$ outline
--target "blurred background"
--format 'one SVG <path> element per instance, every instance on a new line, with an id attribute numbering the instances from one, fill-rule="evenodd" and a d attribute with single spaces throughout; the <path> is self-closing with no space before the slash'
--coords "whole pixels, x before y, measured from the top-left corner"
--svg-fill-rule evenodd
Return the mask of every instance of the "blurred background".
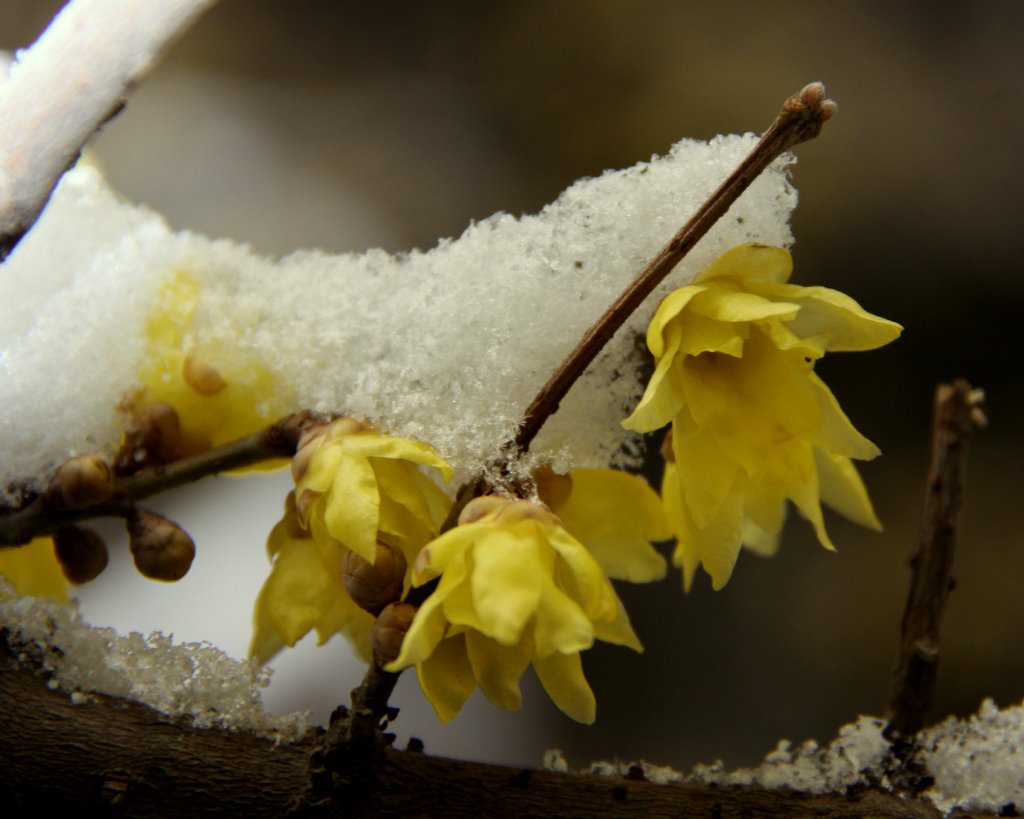
<path id="1" fill-rule="evenodd" d="M 857 426 L 884 451 L 862 470 L 886 529 L 880 536 L 829 518 L 838 554 L 823 552 L 802 520 L 792 519 L 776 559 L 742 556 L 729 586 L 715 594 L 703 576 L 685 597 L 674 572 L 666 583 L 620 589 L 647 653 L 600 645 L 585 654 L 584 667 L 599 700 L 596 726 L 578 726 L 556 711 L 527 673 L 522 714 L 500 713 L 478 695 L 452 725 L 440 727 L 408 674 L 394 697 L 403 712 L 394 729 L 425 738 L 427 752 L 537 766 L 545 748 L 561 747 L 576 766 L 601 758 L 644 759 L 680 767 L 721 758 L 730 766 L 754 763 L 781 738 L 828 740 L 842 722 L 884 709 L 923 495 L 933 389 L 937 381 L 962 375 L 988 391 L 991 426 L 974 438 L 956 570 L 957 587 L 948 606 L 935 717 L 972 712 L 985 695 L 1009 705 L 1024 697 L 1024 386 L 1015 329 L 1024 300 L 1019 234 L 1024 83 L 1024 3 L 1002 2 L 688 2 L 585 0 L 456 1 L 222 0 L 171 52 L 94 144 L 114 188 L 166 215 L 172 226 L 245 241 L 271 255 L 313 245 L 332 251 L 425 248 L 497 210 L 535 212 L 575 179 L 665 153 L 677 139 L 765 129 L 785 97 L 811 80 L 823 80 L 840 111 L 818 140 L 800 147 L 793 177 L 802 198 L 794 219 L 796 282 L 844 289 L 868 309 L 906 325 L 905 336 L 886 350 L 824 360 L 820 370 Z M 239 657 L 247 650 L 250 605 L 267 570 L 262 542 L 279 513 L 288 476 L 277 475 L 256 484 L 228 479 L 176 492 L 156 506 L 190 529 L 201 551 L 189 578 L 169 588 L 135 576 L 126 552 L 113 555 L 111 571 L 82 590 L 84 612 L 96 624 L 173 631 L 179 639 L 209 639 Z M 308 708 L 321 721 L 362 676 L 337 640 L 318 650 L 307 642 L 281 656 L 267 702 L 278 711 Z M 29 45 L 61 4 L 50 0 L 0 0 L 0 48 Z"/>

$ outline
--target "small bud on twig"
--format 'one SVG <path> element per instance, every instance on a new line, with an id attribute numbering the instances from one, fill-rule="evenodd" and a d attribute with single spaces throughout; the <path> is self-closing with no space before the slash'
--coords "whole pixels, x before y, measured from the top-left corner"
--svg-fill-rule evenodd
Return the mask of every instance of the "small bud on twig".
<path id="1" fill-rule="evenodd" d="M 207 397 L 214 395 L 227 387 L 227 383 L 216 369 L 203 359 L 188 354 L 184 359 L 182 370 L 183 379 L 190 388 L 200 395 Z"/>
<path id="2" fill-rule="evenodd" d="M 359 607 L 372 614 L 378 614 L 389 604 L 399 599 L 401 595 L 407 566 L 406 558 L 400 550 L 378 540 L 376 546 L 376 556 L 373 564 L 354 552 L 348 550 L 342 561 L 342 575 L 345 588 L 351 598 Z"/>
<path id="3" fill-rule="evenodd" d="M 179 580 L 187 574 L 195 555 L 195 546 L 190 536 L 178 525 L 156 513 L 135 509 L 127 519 L 127 527 L 130 540 L 130 548 L 138 571 L 148 578 L 170 582 Z"/>
<path id="4" fill-rule="evenodd" d="M 404 637 L 410 626 L 418 608 L 406 602 L 391 603 L 384 608 L 372 627 L 371 634 L 371 642 L 374 659 L 376 666 L 382 667 L 396 659 L 399 655 Z"/>
<path id="5" fill-rule="evenodd" d="M 79 585 L 89 582 L 101 574 L 108 564 L 108 551 L 104 540 L 95 531 L 75 526 L 70 526 L 59 529 L 52 539 L 57 560 L 65 577 L 69 582 Z"/>
<path id="6" fill-rule="evenodd" d="M 46 502 L 55 508 L 63 510 L 77 510 L 91 507 L 109 498 L 113 492 L 114 476 L 109 463 L 101 456 L 89 454 L 72 458 L 60 466 L 45 494 Z"/>

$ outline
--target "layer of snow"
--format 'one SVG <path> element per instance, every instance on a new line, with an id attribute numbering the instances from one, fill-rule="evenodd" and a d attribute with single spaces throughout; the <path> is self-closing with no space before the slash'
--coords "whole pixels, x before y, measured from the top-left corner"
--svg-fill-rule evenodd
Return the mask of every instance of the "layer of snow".
<path id="1" fill-rule="evenodd" d="M 175 273 L 185 272 L 202 286 L 190 339 L 196 347 L 220 350 L 214 365 L 230 371 L 233 361 L 260 360 L 274 375 L 279 389 L 267 399 L 271 412 L 283 414 L 303 407 L 365 416 L 390 432 L 429 441 L 466 476 L 491 458 L 514 433 L 524 407 L 593 321 L 753 146 L 754 135 L 679 142 L 666 157 L 576 183 L 537 216 L 498 214 L 425 252 L 391 255 L 380 250 L 334 256 L 307 250 L 276 260 L 258 256 L 243 245 L 170 230 L 157 214 L 120 201 L 93 168 L 79 167 L 65 177 L 40 221 L 0 269 L 5 297 L 0 302 L 0 484 L 31 482 L 75 452 L 116 449 L 120 434 L 115 405 L 136 383 L 143 366 L 145 322 L 155 308 L 160 287 Z M 609 346 L 572 391 L 532 448 L 564 465 L 599 466 L 630 460 L 630 436 L 618 426 L 642 391 L 636 340 L 662 294 L 684 283 L 724 250 L 746 240 L 789 246 L 789 216 L 797 200 L 782 159 L 761 176 Z"/>
<path id="2" fill-rule="evenodd" d="M 83 622 L 76 609 L 38 598 L 17 597 L 10 584 L 0 577 L 0 623 L 10 631 L 6 639 L 13 646 L 51 673 L 50 686 L 68 691 L 75 705 L 87 701 L 91 692 L 134 700 L 174 717 L 187 717 L 194 726 L 247 731 L 279 741 L 298 741 L 307 731 L 306 713 L 296 713 L 278 717 L 263 710 L 259 690 L 268 684 L 269 672 L 231 658 L 209 643 L 174 643 L 172 638 L 156 632 L 144 636 L 136 632 L 121 637 L 113 629 L 92 627 Z"/>
<path id="3" fill-rule="evenodd" d="M 913 763 L 921 766 L 920 778 L 934 780 L 923 796 L 947 814 L 956 809 L 997 813 L 1009 805 L 1024 806 L 1024 703 L 1000 710 L 991 699 L 984 700 L 977 714 L 965 719 L 951 717 L 919 734 Z M 836 738 L 824 748 L 811 739 L 794 748 L 788 740 L 782 740 L 758 767 L 727 770 L 721 761 L 696 767 L 688 774 L 644 761 L 632 762 L 596 762 L 579 772 L 597 775 L 625 777 L 637 767 L 648 781 L 657 783 L 690 782 L 728 786 L 757 786 L 769 789 L 785 788 L 812 794 L 843 793 L 854 786 L 872 786 L 895 790 L 889 774 L 897 766 L 888 741 L 882 736 L 885 720 L 863 715 L 856 722 L 840 727 Z M 561 750 L 550 750 L 544 754 L 543 764 L 546 770 L 567 772 L 571 769 Z"/>

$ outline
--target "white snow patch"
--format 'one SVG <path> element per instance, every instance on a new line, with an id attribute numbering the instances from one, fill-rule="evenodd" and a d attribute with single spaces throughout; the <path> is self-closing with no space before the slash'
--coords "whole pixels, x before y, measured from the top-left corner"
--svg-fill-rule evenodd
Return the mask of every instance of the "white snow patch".
<path id="1" fill-rule="evenodd" d="M 278 741 L 294 741 L 302 738 L 308 730 L 306 712 L 297 712 L 280 717 L 267 713 L 261 703 L 259 689 L 268 685 L 270 672 L 249 662 L 238 662 L 207 642 L 174 644 L 173 638 L 159 633 L 118 635 L 113 629 L 91 627 L 83 621 L 75 608 L 33 597 L 18 597 L 7 581 L 0 577 L 0 624 L 10 632 L 5 638 L 24 660 L 33 659 L 52 675 L 48 686 L 68 690 L 75 705 L 90 701 L 90 692 L 134 700 L 172 717 L 186 717 L 196 727 L 246 731 Z"/>
<path id="2" fill-rule="evenodd" d="M 365 416 L 387 431 L 431 442 L 465 477 L 481 468 L 513 436 L 524 408 L 583 333 L 756 143 L 754 135 L 678 142 L 666 156 L 574 184 L 538 214 L 520 217 L 499 213 L 425 252 L 391 255 L 379 249 L 356 255 L 301 251 L 277 261 L 257 255 L 244 245 L 170 230 L 157 213 L 120 201 L 92 168 L 80 167 L 66 175 L 41 220 L 0 268 L 0 493 L 12 482 L 40 487 L 46 473 L 73 453 L 115 450 L 121 435 L 115 405 L 137 382 L 145 353 L 144 323 L 156 307 L 160 287 L 175 273 L 186 272 L 200 282 L 201 294 L 189 342 L 248 362 L 254 355 L 275 375 L 279 395 L 267 397 L 274 413 L 306 408 Z M 749 240 L 788 247 L 792 239 L 788 222 L 797 197 L 787 178 L 788 155 L 762 175 L 614 339 L 571 391 L 532 449 L 562 467 L 629 463 L 637 440 L 619 426 L 643 390 L 636 342 L 661 296 L 685 283 L 726 249 Z M 231 359 L 211 362 L 231 370 Z"/>

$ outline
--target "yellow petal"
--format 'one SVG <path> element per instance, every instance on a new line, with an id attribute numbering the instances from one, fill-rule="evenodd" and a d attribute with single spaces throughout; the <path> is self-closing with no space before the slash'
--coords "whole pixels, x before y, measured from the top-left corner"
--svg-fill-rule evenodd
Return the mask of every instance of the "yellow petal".
<path id="1" fill-rule="evenodd" d="M 444 595 L 435 590 L 417 611 L 412 623 L 403 640 L 398 657 L 384 667 L 386 671 L 397 672 L 412 665 L 422 663 L 435 652 L 446 635 L 446 618 L 443 611 Z"/>
<path id="2" fill-rule="evenodd" d="M 556 652 L 567 653 L 576 652 L 592 647 L 594 639 L 594 626 L 576 601 L 549 580 L 545 585 L 540 598 L 534 629 L 534 638 L 537 656 L 546 656 Z"/>
<path id="3" fill-rule="evenodd" d="M 630 416 L 621 422 L 623 428 L 639 432 L 649 432 L 667 425 L 682 406 L 685 400 L 681 387 L 676 357 L 681 335 L 681 327 L 677 324 L 672 324 L 667 331 L 668 339 L 664 354 L 657 358 L 655 371 L 652 376 L 639 403 Z"/>
<path id="4" fill-rule="evenodd" d="M 379 513 L 379 496 L 376 478 L 368 459 L 346 451 L 338 464 L 331 486 L 325 497 L 324 519 L 328 532 L 348 548 L 370 562 L 375 561 Z"/>
<path id="5" fill-rule="evenodd" d="M 689 413 L 683 411 L 676 419 L 672 427 L 672 444 L 678 469 L 676 476 L 680 500 L 688 507 L 696 525 L 704 526 L 717 515 L 722 504 L 729 495 L 737 479 L 738 466 L 736 461 L 725 454 L 719 443 L 719 437 L 698 428 Z M 737 425 L 736 434 L 742 436 L 742 428 Z"/>
<path id="6" fill-rule="evenodd" d="M 444 723 L 451 721 L 461 710 L 466 701 L 476 688 L 476 681 L 467 656 L 464 635 L 460 634 L 441 641 L 431 655 L 417 666 L 417 677 L 421 688 L 440 720 Z"/>
<path id="7" fill-rule="evenodd" d="M 658 496 L 645 480 L 620 470 L 600 469 L 577 469 L 572 471 L 572 490 L 566 502 L 554 510 L 560 518 L 569 534 L 585 546 L 607 576 L 637 582 L 647 582 L 663 578 L 667 570 L 664 558 L 650 545 L 650 541 L 666 540 L 671 537 L 671 530 Z"/>
<path id="8" fill-rule="evenodd" d="M 44 597 L 63 603 L 68 603 L 68 585 L 55 556 L 53 544 L 50 537 L 40 537 L 23 546 L 0 548 L 0 574 L 5 575 L 21 596 Z"/>
<path id="9" fill-rule="evenodd" d="M 596 700 L 583 674 L 581 661 L 578 653 L 566 655 L 556 653 L 543 658 L 538 657 L 533 660 L 534 668 L 543 687 L 557 707 L 575 721 L 585 724 L 592 724 L 596 716 Z"/>
<path id="10" fill-rule="evenodd" d="M 467 653 L 473 674 L 482 692 L 496 706 L 505 710 L 517 710 L 521 705 L 521 694 L 518 682 L 530 661 L 530 652 L 520 643 L 506 646 L 475 631 L 468 631 L 465 635 Z"/>
<path id="11" fill-rule="evenodd" d="M 538 547 L 537 526 L 536 521 L 526 520 L 507 527 L 497 526 L 474 546 L 471 585 L 473 608 L 479 619 L 482 633 L 506 645 L 510 645 L 518 641 L 526 622 L 536 611 L 540 594 L 543 571 Z"/>
<path id="12" fill-rule="evenodd" d="M 725 586 L 730 578 L 742 544 L 742 508 L 740 496 L 732 494 L 722 504 L 717 515 L 704 526 L 691 528 L 689 535 L 694 539 L 690 546 L 698 555 L 705 570 L 711 577 L 713 589 L 719 590 Z"/>
<path id="13" fill-rule="evenodd" d="M 335 633 L 342 633 L 363 659 L 369 659 L 369 633 L 374 618 L 356 606 L 344 591 L 324 570 L 317 547 L 312 538 L 292 538 L 287 536 L 287 523 L 283 521 L 275 526 L 270 536 L 275 542 L 275 557 L 271 571 L 256 600 L 254 619 L 254 635 L 249 653 L 261 664 L 266 662 L 283 646 L 293 646 L 311 630 L 316 629 L 321 644 Z"/>
<path id="14" fill-rule="evenodd" d="M 695 297 L 691 302 L 688 309 L 696 314 L 719 322 L 738 323 L 747 323 L 765 321 L 770 319 L 785 320 L 794 318 L 800 310 L 798 304 L 771 300 L 753 293 L 724 286 L 709 289 Z"/>
<path id="15" fill-rule="evenodd" d="M 815 393 L 821 412 L 821 423 L 819 429 L 813 434 L 808 436 L 808 440 L 815 445 L 832 453 L 862 460 L 870 460 L 880 454 L 880 450 L 869 440 L 856 430 L 852 423 L 843 411 L 832 392 L 816 374 L 811 373 L 809 378 L 816 389 Z"/>
<path id="16" fill-rule="evenodd" d="M 852 521 L 880 532 L 882 527 L 875 513 L 863 481 L 852 462 L 849 458 L 816 449 L 815 455 L 821 498 L 828 505 Z"/>
<path id="17" fill-rule="evenodd" d="M 396 529 L 395 533 L 413 540 L 423 537 L 423 533 L 428 533 L 428 539 L 436 535 L 452 502 L 442 490 L 421 472 L 418 467 L 407 461 L 374 457 L 369 459 L 377 479 L 377 483 L 381 497 L 381 529 L 387 532 L 386 522 L 395 521 Z M 384 510 L 386 498 L 389 506 L 397 505 L 413 517 L 411 521 L 392 510 L 386 517 Z"/>
<path id="18" fill-rule="evenodd" d="M 677 543 L 673 556 L 673 564 L 682 569 L 684 591 L 689 592 L 700 561 L 692 531 L 694 526 L 681 489 L 679 479 L 679 470 L 674 462 L 666 462 L 662 484 L 662 495 L 666 513 L 677 539 Z"/>
<path id="19" fill-rule="evenodd" d="M 875 349 L 890 343 L 899 336 L 903 328 L 898 324 L 865 311 L 855 300 L 838 291 L 818 286 L 775 285 L 770 291 L 771 295 L 800 305 L 800 311 L 789 324 L 790 330 L 802 337 L 821 337 L 829 351 L 861 351 Z"/>
<path id="20" fill-rule="evenodd" d="M 707 283 L 716 278 L 736 279 L 748 283 L 782 283 L 787 281 L 792 271 L 792 258 L 786 250 L 776 247 L 760 244 L 752 243 L 736 246 L 722 255 L 694 279 L 694 283 Z"/>
<path id="21" fill-rule="evenodd" d="M 434 468 L 440 471 L 445 482 L 449 481 L 454 473 L 453 468 L 437 454 L 435 450 L 427 444 L 410 439 L 382 435 L 372 432 L 364 432 L 346 436 L 342 441 L 343 448 L 351 454 L 378 458 L 398 459 Z"/>
<path id="22" fill-rule="evenodd" d="M 555 577 L 560 586 L 576 600 L 589 619 L 599 619 L 611 616 L 614 612 L 614 593 L 606 576 L 599 565 L 587 550 L 580 543 L 560 526 L 548 533 L 548 541 L 560 558 L 556 562 Z"/>
<path id="23" fill-rule="evenodd" d="M 647 336 L 647 343 L 649 349 L 656 359 L 660 359 L 666 355 L 666 341 L 670 338 L 669 331 L 676 324 L 675 320 L 684 309 L 693 297 L 702 292 L 705 288 L 691 285 L 676 290 L 667 295 L 660 303 L 648 327 Z"/>
<path id="24" fill-rule="evenodd" d="M 628 615 L 620 599 L 616 595 L 617 613 L 612 622 L 600 621 L 594 622 L 594 633 L 596 638 L 606 642 L 627 647 L 641 653 L 643 652 L 643 647 L 631 625 Z"/>

